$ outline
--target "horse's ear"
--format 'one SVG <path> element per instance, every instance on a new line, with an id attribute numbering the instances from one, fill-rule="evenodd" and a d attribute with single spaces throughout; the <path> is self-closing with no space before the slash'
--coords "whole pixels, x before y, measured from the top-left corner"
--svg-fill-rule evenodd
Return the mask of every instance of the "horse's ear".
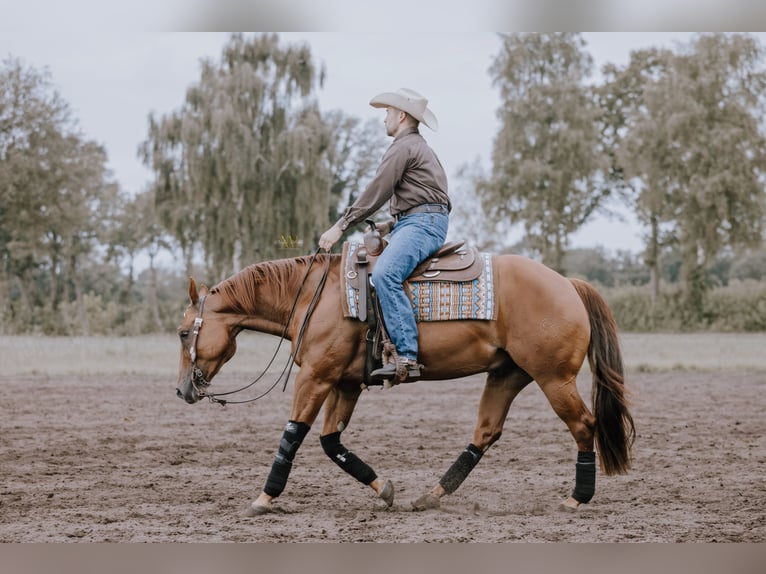
<path id="1" fill-rule="evenodd" d="M 192 305 L 196 305 L 199 300 L 199 296 L 196 283 L 193 277 L 189 277 L 189 287 L 188 292 L 190 300 Z"/>
<path id="2" fill-rule="evenodd" d="M 202 296 L 207 296 L 209 293 L 209 291 L 207 287 L 203 284 L 200 287 L 199 294 Z"/>

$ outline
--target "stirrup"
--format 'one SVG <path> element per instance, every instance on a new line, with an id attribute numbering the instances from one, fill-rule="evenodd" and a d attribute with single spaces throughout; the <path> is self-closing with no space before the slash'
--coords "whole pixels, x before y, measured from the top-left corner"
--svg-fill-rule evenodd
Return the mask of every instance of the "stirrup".
<path id="1" fill-rule="evenodd" d="M 393 384 L 397 384 L 405 382 L 413 382 L 419 379 L 421 375 L 420 369 L 423 367 L 415 361 L 408 360 L 390 361 L 381 368 L 373 371 L 370 375 L 372 380 L 384 381 L 384 387 L 386 382 Z"/>

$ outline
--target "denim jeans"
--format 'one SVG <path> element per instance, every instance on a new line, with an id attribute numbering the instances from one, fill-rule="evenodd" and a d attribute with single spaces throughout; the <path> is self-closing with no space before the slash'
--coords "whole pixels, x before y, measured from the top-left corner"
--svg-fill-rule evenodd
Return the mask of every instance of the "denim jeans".
<path id="1" fill-rule="evenodd" d="M 448 215 L 439 213 L 414 213 L 402 217 L 395 225 L 389 237 L 389 243 L 379 258 L 372 272 L 372 280 L 377 293 L 387 330 L 392 341 L 396 347 L 400 358 L 416 360 L 418 355 L 418 332 L 412 305 L 403 287 L 403 283 L 416 267 L 444 244 L 448 229 Z"/>

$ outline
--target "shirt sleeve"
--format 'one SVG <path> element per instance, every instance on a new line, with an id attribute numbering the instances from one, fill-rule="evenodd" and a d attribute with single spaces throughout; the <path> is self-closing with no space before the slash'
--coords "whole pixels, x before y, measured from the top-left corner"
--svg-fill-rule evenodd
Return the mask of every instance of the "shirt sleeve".
<path id="1" fill-rule="evenodd" d="M 344 231 L 349 227 L 362 221 L 374 213 L 388 200 L 392 197 L 396 188 L 401 180 L 407 165 L 408 157 L 407 146 L 395 141 L 388 149 L 384 155 L 373 179 L 352 205 L 348 207 L 342 217 L 338 220 L 337 225 Z"/>

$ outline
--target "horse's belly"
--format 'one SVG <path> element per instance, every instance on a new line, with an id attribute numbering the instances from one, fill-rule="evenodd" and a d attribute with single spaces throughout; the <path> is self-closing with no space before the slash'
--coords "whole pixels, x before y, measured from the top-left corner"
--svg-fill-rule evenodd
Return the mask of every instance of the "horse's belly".
<path id="1" fill-rule="evenodd" d="M 496 321 L 451 321 L 436 323 L 419 323 L 419 362 L 424 365 L 423 378 L 432 379 L 445 379 L 458 378 L 499 368 L 509 360 L 508 356 L 500 347 L 495 332 Z"/>

